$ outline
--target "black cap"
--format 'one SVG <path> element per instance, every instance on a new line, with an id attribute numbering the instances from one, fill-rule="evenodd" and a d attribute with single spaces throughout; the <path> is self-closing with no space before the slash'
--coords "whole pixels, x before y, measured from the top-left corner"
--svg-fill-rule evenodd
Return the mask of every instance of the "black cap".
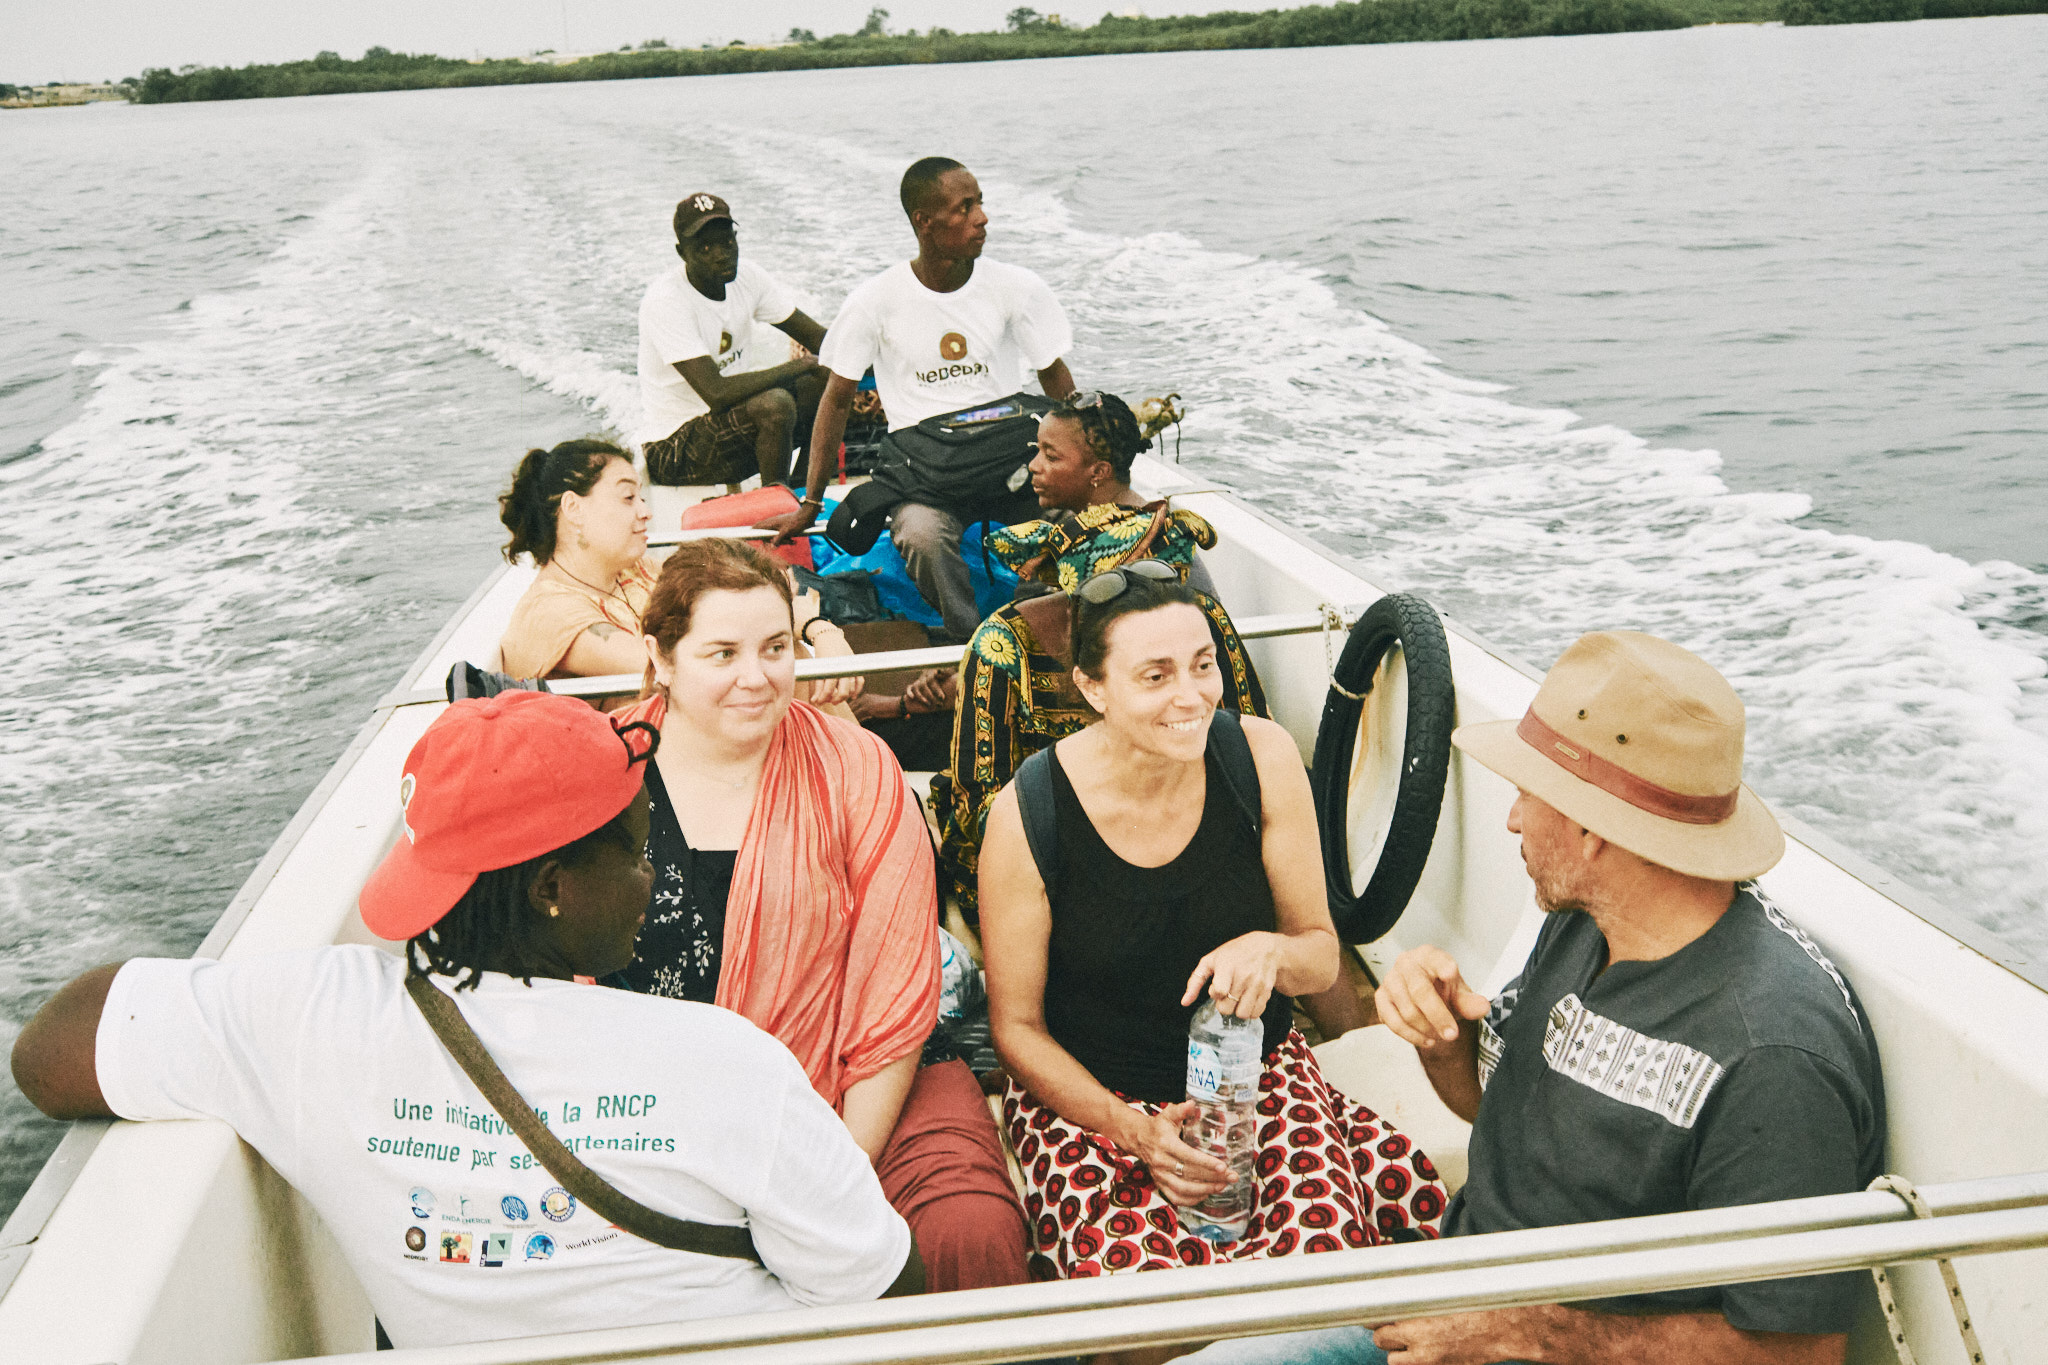
<path id="1" fill-rule="evenodd" d="M 714 221 L 732 221 L 728 203 L 718 196 L 703 192 L 688 195 L 677 204 L 674 217 L 675 233 L 679 241 L 693 237 L 707 224 Z"/>

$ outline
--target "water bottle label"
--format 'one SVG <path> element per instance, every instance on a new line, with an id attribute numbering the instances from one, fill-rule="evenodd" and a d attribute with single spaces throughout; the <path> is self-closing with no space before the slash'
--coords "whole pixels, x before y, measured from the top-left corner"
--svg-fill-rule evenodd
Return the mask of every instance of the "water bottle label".
<path id="1" fill-rule="evenodd" d="M 1191 1039 L 1188 1046 L 1187 1089 L 1190 1098 L 1216 1098 L 1220 1096 L 1223 1078 L 1223 1062 L 1220 1050 L 1212 1045 Z"/>

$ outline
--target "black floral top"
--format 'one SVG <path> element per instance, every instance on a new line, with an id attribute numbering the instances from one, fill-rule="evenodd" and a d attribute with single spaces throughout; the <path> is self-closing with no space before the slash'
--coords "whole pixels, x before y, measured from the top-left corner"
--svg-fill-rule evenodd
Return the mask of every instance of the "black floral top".
<path id="1" fill-rule="evenodd" d="M 650 799 L 649 859 L 656 872 L 646 920 L 638 936 L 634 962 L 606 983 L 648 994 L 714 1004 L 719 981 L 726 910 L 737 857 L 737 850 L 694 850 L 685 839 L 657 767 L 646 764 L 646 781 Z"/>

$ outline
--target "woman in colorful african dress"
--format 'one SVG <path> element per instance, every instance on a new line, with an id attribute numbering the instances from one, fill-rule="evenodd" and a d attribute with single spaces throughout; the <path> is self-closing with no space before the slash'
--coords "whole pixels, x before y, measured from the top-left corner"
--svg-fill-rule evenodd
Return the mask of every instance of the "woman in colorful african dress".
<path id="1" fill-rule="evenodd" d="M 1227 786 L 1210 732 L 1221 694 L 1214 638 L 1192 592 L 1164 569 L 1158 579 L 1126 567 L 1096 576 L 1075 595 L 1072 679 L 1100 720 L 1052 746 L 1051 784 L 1058 848 L 1050 877 L 1039 874 L 1013 782 L 992 806 L 980 864 L 981 919 L 994 1043 L 1008 1070 L 1003 1119 L 1025 1179 L 1035 1275 L 1063 1278 L 1355 1247 L 1436 1234 L 1447 1196 L 1427 1157 L 1377 1115 L 1331 1087 L 1291 1019 L 1291 996 L 1323 991 L 1337 979 L 1339 947 L 1328 913 L 1312 798 L 1294 741 L 1272 721 L 1241 717 L 1259 783 L 1257 831 Z M 1225 1187 L 1223 1164 L 1182 1142 L 1188 1025 L 1204 992 L 1226 1013 L 1265 1024 L 1251 1223 L 1239 1241 L 1219 1248 L 1182 1226 L 1178 1211 Z"/>

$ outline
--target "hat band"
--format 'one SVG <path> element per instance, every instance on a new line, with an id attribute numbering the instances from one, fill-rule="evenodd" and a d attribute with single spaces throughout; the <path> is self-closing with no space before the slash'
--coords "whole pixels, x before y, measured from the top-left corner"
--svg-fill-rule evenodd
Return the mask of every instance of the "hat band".
<path id="1" fill-rule="evenodd" d="M 1678 822 L 1701 825 L 1718 824 L 1735 814 L 1740 788 L 1722 795 L 1694 795 L 1676 792 L 1650 782 L 1568 740 L 1543 721 L 1531 707 L 1517 727 L 1516 736 L 1572 774 L 1645 812 Z"/>

